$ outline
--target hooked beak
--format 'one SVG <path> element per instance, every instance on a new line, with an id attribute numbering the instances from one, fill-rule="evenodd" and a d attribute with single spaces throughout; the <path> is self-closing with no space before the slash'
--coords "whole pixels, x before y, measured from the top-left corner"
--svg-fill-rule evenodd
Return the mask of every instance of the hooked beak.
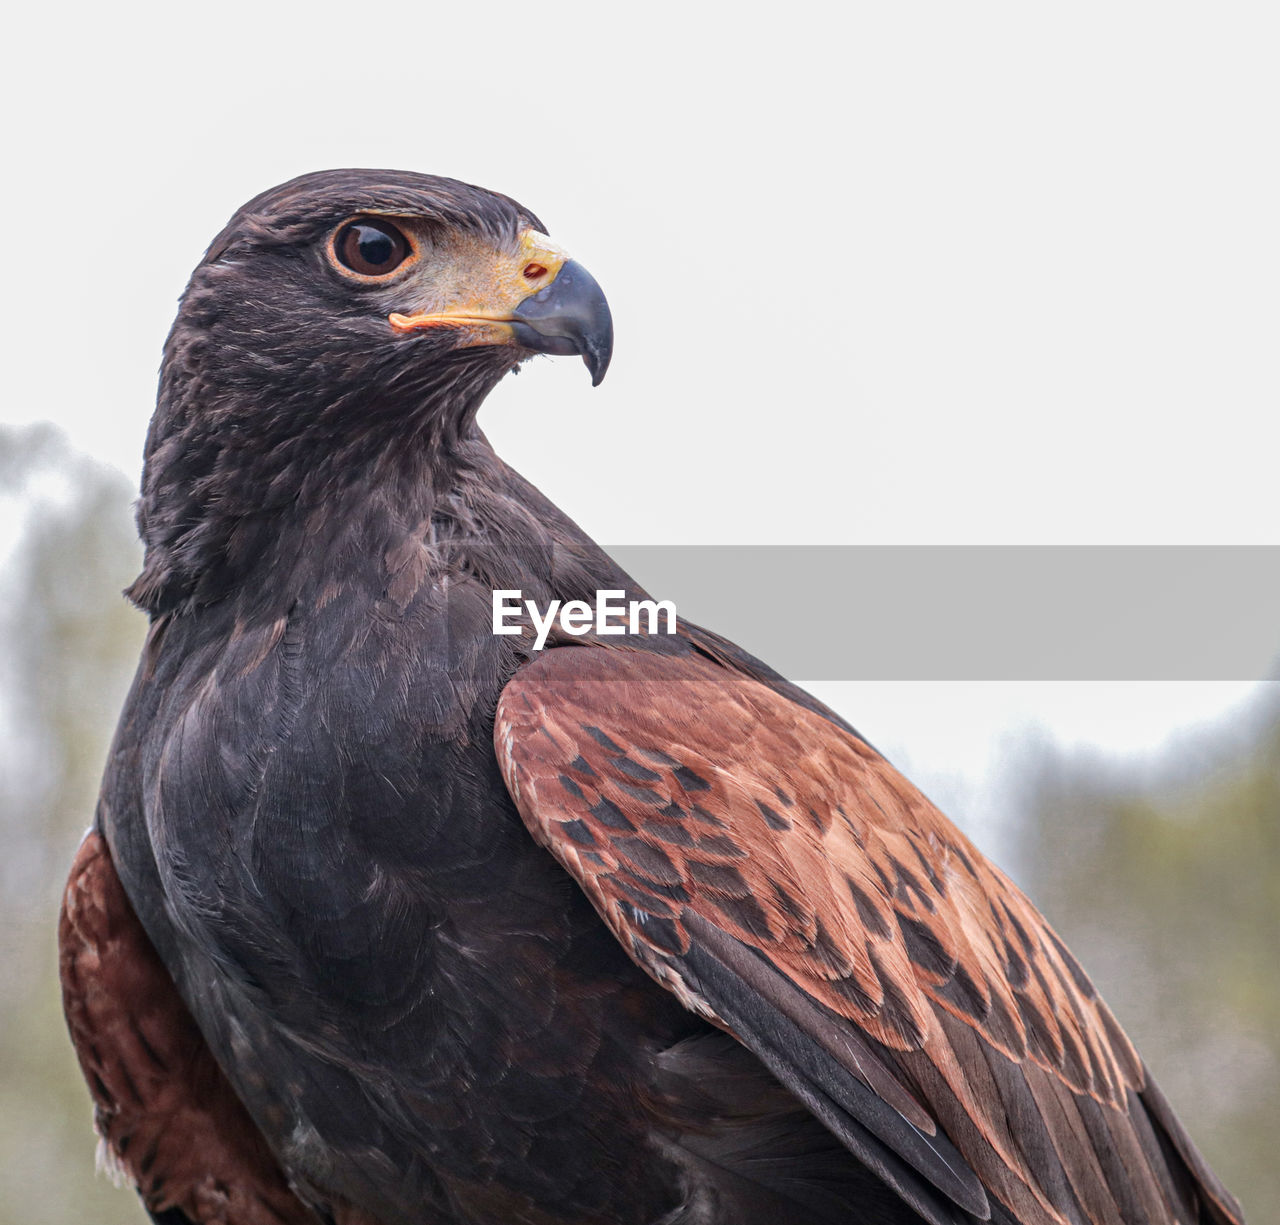
<path id="1" fill-rule="evenodd" d="M 538 352 L 566 355 L 576 353 L 581 355 L 596 387 L 603 380 L 611 358 L 613 339 L 611 312 L 601 287 L 577 260 L 568 260 L 550 284 L 524 300 L 513 313 L 512 330 L 515 343 Z"/>
<path id="2" fill-rule="evenodd" d="M 400 334 L 446 329 L 457 334 L 456 348 L 508 344 L 534 352 L 581 356 L 596 387 L 603 379 L 611 358 L 613 339 L 611 312 L 600 286 L 578 261 L 570 259 L 542 234 L 524 231 L 514 252 L 496 253 L 490 249 L 478 268 L 475 256 L 452 267 L 453 283 L 463 285 L 448 309 L 388 316 L 391 327 Z"/>

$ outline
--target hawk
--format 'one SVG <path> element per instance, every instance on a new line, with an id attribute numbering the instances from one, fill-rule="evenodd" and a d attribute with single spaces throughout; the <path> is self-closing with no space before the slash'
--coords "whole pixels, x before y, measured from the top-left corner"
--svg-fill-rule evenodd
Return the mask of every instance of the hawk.
<path id="1" fill-rule="evenodd" d="M 597 282 L 513 199 L 446 179 L 401 172 L 348 170 L 307 175 L 258 196 L 233 217 L 194 272 L 166 346 L 138 513 L 146 563 L 129 593 L 151 625 L 108 762 L 96 818 L 71 870 L 59 931 L 65 1008 L 106 1153 L 162 1225 L 831 1225 L 853 1221 L 905 1225 L 1241 1225 L 1240 1209 L 1203 1160 L 1080 965 L 1022 892 L 837 714 L 722 637 L 682 622 L 674 633 L 557 632 L 537 651 L 533 632 L 494 633 L 492 595 L 515 589 L 538 604 L 646 593 L 575 524 L 493 452 L 475 420 L 488 391 L 534 353 L 579 354 L 598 383 L 612 353 L 610 309 Z M 628 471 L 624 456 L 592 455 L 590 431 L 549 419 L 558 444 L 615 467 L 620 494 L 647 492 L 659 473 Z"/>

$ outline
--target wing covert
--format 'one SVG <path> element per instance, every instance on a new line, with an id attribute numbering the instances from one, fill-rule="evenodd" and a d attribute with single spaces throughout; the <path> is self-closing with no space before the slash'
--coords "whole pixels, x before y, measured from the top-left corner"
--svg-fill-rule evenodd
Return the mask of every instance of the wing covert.
<path id="1" fill-rule="evenodd" d="M 1138 1056 L 1073 956 L 1022 893 L 869 745 L 767 687 L 703 658 L 578 646 L 553 649 L 517 674 L 501 695 L 494 741 L 508 787 L 529 829 L 573 875 L 633 959 L 688 1006 L 735 1034 L 857 1154 L 930 1221 L 1000 1217 L 1000 1203 L 1024 1222 L 1237 1221 L 1239 1209 L 1203 1165 L 1171 1154 L 1195 1152 L 1167 1109 L 1149 1112 L 1141 1099 L 1148 1080 Z"/>

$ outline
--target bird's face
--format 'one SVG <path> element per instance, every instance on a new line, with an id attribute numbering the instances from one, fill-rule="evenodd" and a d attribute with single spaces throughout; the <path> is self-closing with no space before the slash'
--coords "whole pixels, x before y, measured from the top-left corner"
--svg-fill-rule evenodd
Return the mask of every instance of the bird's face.
<path id="1" fill-rule="evenodd" d="M 377 515 L 420 514 L 428 496 L 466 454 L 476 457 L 474 417 L 487 392 L 511 369 L 535 353 L 579 354 L 598 384 L 609 362 L 612 340 L 610 312 L 598 284 L 547 237 L 538 218 L 507 197 L 446 179 L 395 171 L 344 170 L 307 175 L 264 193 L 241 208 L 211 245 L 188 285 L 165 349 L 157 407 L 148 437 L 138 521 L 148 551 L 144 571 L 129 593 L 150 611 L 221 599 L 255 566 L 283 564 L 295 538 L 282 534 L 290 515 L 301 521 L 303 538 L 346 521 L 356 504 L 378 502 Z M 327 526 L 306 517 L 324 512 Z"/>
<path id="2" fill-rule="evenodd" d="M 365 212 L 344 220 L 328 237 L 323 248 L 328 266 L 356 297 L 372 308 L 379 331 L 384 318 L 395 336 L 429 337 L 433 348 L 507 347 L 531 352 L 580 353 L 597 385 L 607 369 L 612 341 L 608 304 L 595 281 L 546 235 L 530 225 L 519 228 L 514 237 L 496 242 L 490 234 L 448 225 L 420 216 L 383 215 Z"/>
<path id="3" fill-rule="evenodd" d="M 192 278 L 166 351 L 166 378 L 185 387 L 198 382 L 204 404 L 289 405 L 292 422 L 345 406 L 411 407 L 437 397 L 460 402 L 464 390 L 482 394 L 507 371 L 534 353 L 579 354 L 598 384 L 607 369 L 612 345 L 611 319 L 604 295 L 585 269 L 546 236 L 537 218 L 507 198 L 453 181 L 399 172 L 335 171 L 305 177 L 265 193 L 241 209 L 214 243 Z"/>
<path id="4" fill-rule="evenodd" d="M 416 218 L 382 218 L 366 215 L 349 220 L 334 234 L 328 254 L 340 273 L 370 285 L 386 280 L 403 286 L 384 295 L 384 306 L 400 296 L 407 309 L 392 311 L 386 319 L 396 334 L 430 336 L 455 349 L 503 345 L 536 352 L 581 354 L 597 386 L 604 376 L 613 343 L 608 305 L 595 280 L 547 236 L 532 228 L 521 229 L 514 242 L 497 245 L 476 233 L 454 230 L 440 231 Z"/>

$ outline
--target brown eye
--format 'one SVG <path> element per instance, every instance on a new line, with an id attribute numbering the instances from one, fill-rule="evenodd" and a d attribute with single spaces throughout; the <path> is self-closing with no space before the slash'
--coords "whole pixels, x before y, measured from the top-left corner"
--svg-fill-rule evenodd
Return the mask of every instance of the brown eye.
<path id="1" fill-rule="evenodd" d="M 399 267 L 411 252 L 408 241 L 396 227 L 384 221 L 366 220 L 349 222 L 339 230 L 334 240 L 334 253 L 341 264 L 357 274 L 373 277 L 385 276 Z"/>

